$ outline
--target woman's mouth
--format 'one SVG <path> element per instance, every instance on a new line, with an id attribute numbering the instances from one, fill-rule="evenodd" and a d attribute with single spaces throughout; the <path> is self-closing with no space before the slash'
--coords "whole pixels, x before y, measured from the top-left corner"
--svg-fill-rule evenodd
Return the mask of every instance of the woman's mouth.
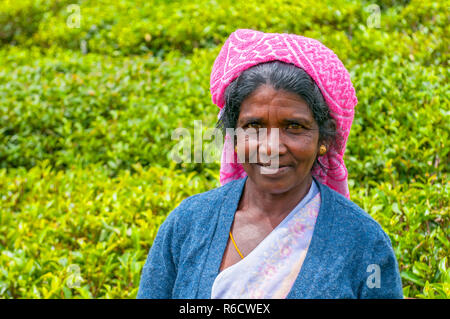
<path id="1" fill-rule="evenodd" d="M 271 168 L 269 164 L 256 163 L 256 165 L 258 165 L 260 169 L 260 173 L 263 175 L 267 175 L 270 177 L 277 177 L 281 175 L 283 175 L 288 172 L 292 169 L 292 166 L 286 165 L 280 165 L 272 167 Z"/>

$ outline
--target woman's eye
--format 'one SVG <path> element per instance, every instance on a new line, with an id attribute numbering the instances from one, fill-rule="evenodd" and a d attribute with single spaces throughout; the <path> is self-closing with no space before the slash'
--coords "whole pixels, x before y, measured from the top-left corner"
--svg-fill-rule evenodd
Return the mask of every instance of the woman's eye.
<path id="1" fill-rule="evenodd" d="M 247 128 L 252 128 L 256 129 L 260 128 L 260 125 L 256 123 L 249 123 L 248 125 L 247 123 Z"/>
<path id="2" fill-rule="evenodd" d="M 302 126 L 298 124 L 293 123 L 291 124 L 290 124 L 286 127 L 289 129 L 298 129 L 302 128 Z"/>

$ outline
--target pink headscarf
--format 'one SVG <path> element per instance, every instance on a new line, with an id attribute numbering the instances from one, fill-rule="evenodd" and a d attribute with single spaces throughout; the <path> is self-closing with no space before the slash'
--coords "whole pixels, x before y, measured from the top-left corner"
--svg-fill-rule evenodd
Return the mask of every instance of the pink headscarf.
<path id="1" fill-rule="evenodd" d="M 348 72 L 336 54 L 317 40 L 293 34 L 265 33 L 249 29 L 238 29 L 229 36 L 214 63 L 211 74 L 210 85 L 212 100 L 220 109 L 219 116 L 225 104 L 224 93 L 227 86 L 245 70 L 260 63 L 276 60 L 293 64 L 307 72 L 319 87 L 329 107 L 331 116 L 336 120 L 339 133 L 341 137 L 341 148 L 337 150 L 332 149 L 318 159 L 324 166 L 334 168 L 324 171 L 317 166 L 313 168 L 312 174 L 322 183 L 349 198 L 349 191 L 347 181 L 348 174 L 343 159 L 347 140 L 354 116 L 354 108 L 358 101 Z M 237 162 L 237 155 L 233 147 L 233 140 L 226 134 L 222 155 L 220 174 L 221 185 L 246 176 L 242 164 Z M 233 161 L 226 160 L 233 157 Z"/>

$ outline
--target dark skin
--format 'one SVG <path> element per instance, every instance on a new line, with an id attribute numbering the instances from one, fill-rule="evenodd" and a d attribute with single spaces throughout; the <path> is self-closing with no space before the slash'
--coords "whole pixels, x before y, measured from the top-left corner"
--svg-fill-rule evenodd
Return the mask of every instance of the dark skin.
<path id="1" fill-rule="evenodd" d="M 264 144 L 250 138 L 245 142 L 237 145 L 237 151 L 242 159 L 242 165 L 248 176 L 234 219 L 231 229 L 235 242 L 245 258 L 289 213 L 306 195 L 310 188 L 312 181 L 311 170 L 318 155 L 320 146 L 319 135 L 319 128 L 307 103 L 297 94 L 281 90 L 276 90 L 268 85 L 263 85 L 256 90 L 242 102 L 239 116 L 236 127 L 244 129 L 252 129 L 266 128 L 268 133 L 268 140 L 271 141 L 270 136 L 273 128 L 278 128 L 278 152 L 273 153 L 276 148 L 273 143 Z M 221 271 L 242 260 L 232 242 L 228 240 L 220 268 Z M 268 164 L 259 154 L 263 154 L 269 157 L 278 156 L 279 164 L 282 169 L 271 174 L 264 173 L 261 169 L 261 164 Z M 256 161 L 250 159 L 252 154 L 257 154 Z"/>

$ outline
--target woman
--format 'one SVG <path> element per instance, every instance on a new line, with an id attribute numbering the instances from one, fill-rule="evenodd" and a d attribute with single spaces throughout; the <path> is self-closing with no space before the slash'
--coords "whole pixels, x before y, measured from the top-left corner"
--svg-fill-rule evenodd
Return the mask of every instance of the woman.
<path id="1" fill-rule="evenodd" d="M 211 90 L 213 102 L 221 109 L 218 124 L 224 131 L 228 128 L 236 129 L 234 137 L 226 134 L 221 167 L 221 187 L 185 199 L 169 215 L 158 231 L 142 273 L 138 298 L 402 298 L 402 288 L 396 259 L 389 239 L 378 223 L 349 199 L 346 170 L 343 157 L 357 99 L 348 72 L 334 53 L 316 40 L 292 34 L 265 33 L 247 29 L 239 29 L 232 33 L 223 46 L 214 64 L 211 76 Z"/>

